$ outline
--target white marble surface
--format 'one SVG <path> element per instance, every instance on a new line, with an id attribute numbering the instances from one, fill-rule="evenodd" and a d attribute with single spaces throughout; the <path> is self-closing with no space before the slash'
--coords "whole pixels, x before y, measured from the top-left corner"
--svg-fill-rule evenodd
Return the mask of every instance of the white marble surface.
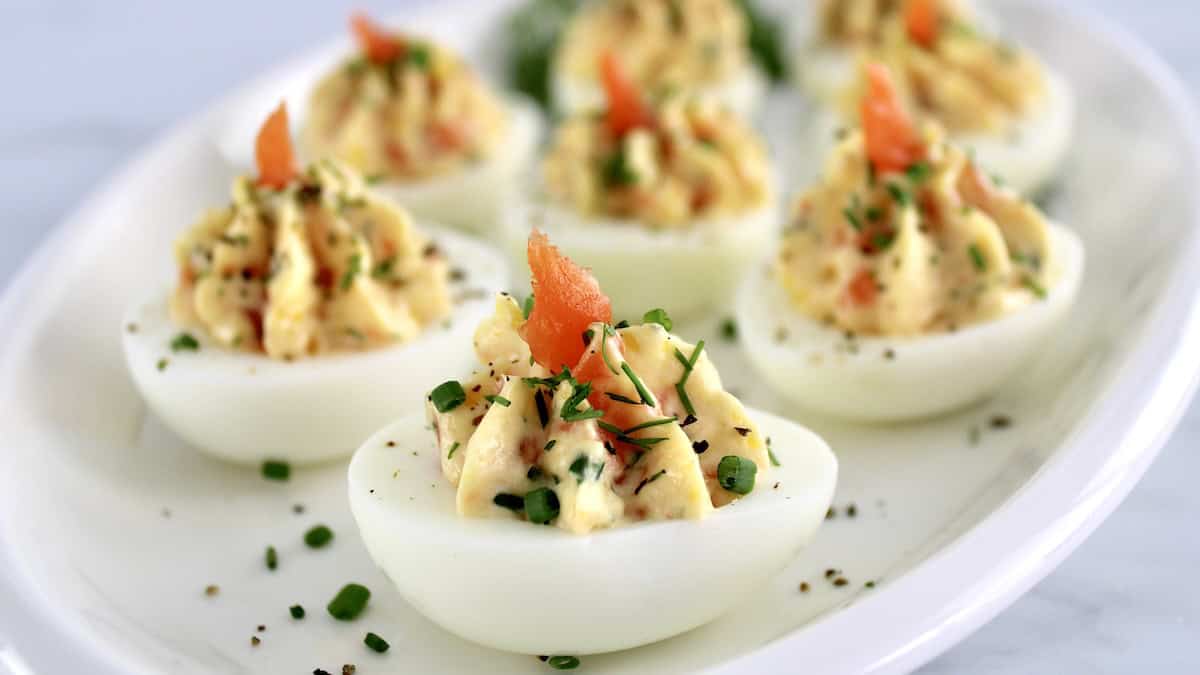
<path id="1" fill-rule="evenodd" d="M 4 285 L 45 232 L 70 213 L 92 188 L 173 122 L 284 57 L 303 51 L 311 41 L 326 38 L 352 6 L 380 12 L 395 11 L 399 1 L 326 2 L 317 7 L 279 1 L 211 0 L 204 3 L 168 3 L 157 0 L 5 0 L 0 3 L 0 71 L 8 93 L 0 110 L 0 162 L 4 247 L 0 247 L 0 283 Z M 1200 407 L 1194 407 L 1162 455 L 1124 505 L 1062 567 L 992 623 L 921 671 L 927 675 L 973 674 L 1200 672 L 1200 586 L 1192 582 L 1200 556 L 1195 520 L 1200 504 L 1194 477 L 1200 475 L 1200 455 L 1192 451 L 1200 439 Z M 1195 3 L 1170 0 L 1062 0 L 1105 12 L 1152 44 L 1200 91 L 1200 45 L 1196 44 Z M 281 12 L 287 14 L 290 32 L 261 30 Z"/>

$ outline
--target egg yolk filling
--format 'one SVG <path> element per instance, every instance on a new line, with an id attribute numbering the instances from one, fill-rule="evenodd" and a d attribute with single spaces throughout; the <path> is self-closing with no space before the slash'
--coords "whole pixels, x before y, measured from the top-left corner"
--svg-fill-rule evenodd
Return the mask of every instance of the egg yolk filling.
<path id="1" fill-rule="evenodd" d="M 753 130 L 730 111 L 706 100 L 672 97 L 655 106 L 643 105 L 636 114 L 615 116 L 617 102 L 611 102 L 607 116 L 581 114 L 561 123 L 543 166 L 544 183 L 551 198 L 580 213 L 590 216 L 631 219 L 652 229 L 686 229 L 699 220 L 736 216 L 766 207 L 771 199 L 771 169 L 765 145 Z"/>
<path id="2" fill-rule="evenodd" d="M 1047 98 L 1047 86 L 1042 65 L 1032 54 L 1012 44 L 985 34 L 959 10 L 944 0 L 911 0 L 881 14 L 872 29 L 878 37 L 864 44 L 862 59 L 885 63 L 895 76 L 897 89 L 919 121 L 936 121 L 952 133 L 976 132 L 994 134 L 1011 132 L 1015 124 L 1035 110 Z M 864 76 L 857 86 L 850 88 L 844 102 L 848 111 L 853 108 L 867 84 Z M 842 2 L 843 11 L 849 11 L 850 2 Z"/>
<path id="3" fill-rule="evenodd" d="M 310 157 L 334 157 L 367 175 L 403 179 L 421 179 L 449 174 L 481 161 L 499 150 L 510 119 L 501 102 L 469 66 L 456 55 L 426 40 L 385 32 L 359 15 L 353 21 L 362 52 L 319 82 L 310 100 L 308 121 L 303 138 Z"/>
<path id="4" fill-rule="evenodd" d="M 593 4 L 579 12 L 568 28 L 558 57 L 560 66 L 573 78 L 598 80 L 597 59 L 605 51 L 618 50 L 630 71 L 632 80 L 646 90 L 659 93 L 669 90 L 687 90 L 728 80 L 741 72 L 750 63 L 746 45 L 748 32 L 744 12 L 732 0 L 608 0 Z"/>
<path id="5" fill-rule="evenodd" d="M 877 127 L 848 133 L 828 158 L 822 181 L 798 198 L 772 272 L 800 312 L 838 328 L 864 335 L 913 336 L 944 332 L 1007 315 L 1044 298 L 1053 282 L 1051 234 L 1045 216 L 1032 204 L 990 178 L 965 152 L 947 143 L 937 125 L 927 125 L 909 163 L 901 167 L 871 159 L 868 146 L 882 142 L 868 136 Z"/>
<path id="6" fill-rule="evenodd" d="M 372 195 L 356 171 L 327 159 L 275 186 L 243 176 L 234 183 L 231 205 L 209 212 L 175 244 L 180 279 L 170 305 L 174 322 L 200 328 L 224 347 L 289 360 L 330 352 L 363 350 L 412 340 L 429 324 L 442 320 L 451 311 L 447 263 L 437 248 L 416 230 L 406 212 Z"/>

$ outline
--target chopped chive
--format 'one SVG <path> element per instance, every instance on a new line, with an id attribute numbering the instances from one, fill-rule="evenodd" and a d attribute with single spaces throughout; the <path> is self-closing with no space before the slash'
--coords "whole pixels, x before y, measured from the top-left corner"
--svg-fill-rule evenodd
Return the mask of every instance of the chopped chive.
<path id="1" fill-rule="evenodd" d="M 977 244 L 971 243 L 967 249 L 968 253 L 974 266 L 978 272 L 985 272 L 987 267 L 986 260 Z"/>
<path id="2" fill-rule="evenodd" d="M 309 529 L 304 535 L 304 541 L 307 546 L 316 549 L 325 547 L 334 537 L 333 532 L 326 525 L 318 525 Z"/>
<path id="3" fill-rule="evenodd" d="M 430 398 L 438 412 L 444 413 L 454 409 L 466 401 L 466 394 L 461 384 L 457 381 L 452 380 L 444 383 L 435 388 L 430 394 Z"/>
<path id="4" fill-rule="evenodd" d="M 1034 279 L 1028 275 L 1022 277 L 1022 284 L 1032 292 L 1039 299 L 1045 299 L 1048 294 L 1045 288 Z"/>
<path id="5" fill-rule="evenodd" d="M 300 605 L 294 605 L 289 608 L 289 612 L 292 618 L 299 620 L 304 618 L 306 614 L 304 608 Z"/>
<path id="6" fill-rule="evenodd" d="M 373 632 L 368 632 L 364 639 L 364 644 L 377 653 L 385 653 L 390 647 L 388 642 Z"/>
<path id="7" fill-rule="evenodd" d="M 720 330 L 722 337 L 728 341 L 736 341 L 738 337 L 738 327 L 736 321 L 731 318 L 725 318 L 720 325 Z"/>
<path id="8" fill-rule="evenodd" d="M 643 320 L 644 324 L 654 323 L 660 325 L 667 331 L 671 331 L 673 327 L 673 322 L 664 309 L 656 308 L 644 313 Z"/>
<path id="9" fill-rule="evenodd" d="M 272 546 L 268 546 L 265 553 L 265 563 L 267 568 L 272 571 L 277 569 L 278 565 L 278 557 L 276 549 Z"/>
<path id="10" fill-rule="evenodd" d="M 728 491 L 743 495 L 750 493 L 754 487 L 757 468 L 756 464 L 748 459 L 735 455 L 729 455 L 722 458 L 718 466 L 718 480 L 721 486 Z"/>
<path id="11" fill-rule="evenodd" d="M 524 499 L 524 507 L 529 521 L 536 524 L 547 524 L 551 522 L 559 515 L 560 507 L 559 499 L 554 491 L 547 487 L 543 487 L 527 493 Z"/>
<path id="12" fill-rule="evenodd" d="M 352 285 L 355 277 L 361 273 L 362 260 L 361 255 L 356 253 L 348 258 L 347 267 L 342 276 L 339 285 L 342 291 L 348 291 Z"/>
<path id="13" fill-rule="evenodd" d="M 905 173 L 909 180 L 915 184 L 923 182 L 929 177 L 932 172 L 930 165 L 925 162 L 915 162 L 905 169 Z"/>
<path id="14" fill-rule="evenodd" d="M 555 439 L 551 439 L 544 446 L 543 450 L 548 452 L 554 448 L 557 442 Z"/>
<path id="15" fill-rule="evenodd" d="M 169 362 L 167 358 L 161 358 L 156 362 L 156 367 L 159 372 L 164 371 L 167 367 Z"/>
<path id="16" fill-rule="evenodd" d="M 564 421 L 573 422 L 599 418 L 605 413 L 601 410 L 590 408 L 586 410 L 582 410 L 578 407 L 586 400 L 591 391 L 591 383 L 580 384 L 572 379 L 571 381 L 574 387 L 572 395 L 565 401 L 560 411 L 560 415 Z"/>
<path id="17" fill-rule="evenodd" d="M 268 460 L 263 462 L 261 471 L 264 478 L 269 480 L 282 481 L 287 481 L 290 477 L 291 466 L 287 462 L 272 460 Z"/>
<path id="18" fill-rule="evenodd" d="M 447 460 L 452 459 L 455 453 L 458 449 L 460 447 L 460 443 L 456 440 L 449 449 L 447 456 Z"/>
<path id="19" fill-rule="evenodd" d="M 614 374 L 618 374 L 619 372 L 610 359 L 607 350 L 607 338 L 616 336 L 615 331 L 607 325 L 604 325 L 603 330 L 604 337 L 601 343 L 601 353 L 602 359 L 608 369 Z"/>
<path id="20" fill-rule="evenodd" d="M 557 670 L 572 670 L 578 668 L 581 663 L 577 657 L 573 656 L 551 656 L 547 661 L 549 666 Z"/>
<path id="21" fill-rule="evenodd" d="M 524 319 L 528 320 L 534 308 L 535 300 L 532 292 L 523 302 L 522 310 Z"/>
<path id="22" fill-rule="evenodd" d="M 781 466 L 781 464 L 773 451 L 770 437 L 767 437 L 766 441 L 766 445 L 769 458 L 772 465 L 777 467 Z"/>
<path id="23" fill-rule="evenodd" d="M 679 350 L 675 349 L 674 354 L 676 358 L 683 366 L 684 372 L 679 382 L 676 383 L 675 388 L 680 399 L 688 415 L 694 417 L 696 414 L 694 407 L 686 391 L 686 384 L 697 361 L 705 346 L 705 342 L 701 340 L 694 349 L 691 358 L 685 358 Z"/>
<path id="24" fill-rule="evenodd" d="M 358 617 L 365 608 L 369 600 L 371 593 L 366 587 L 356 583 L 351 583 L 345 585 L 327 605 L 327 612 L 336 619 L 344 621 L 352 620 Z"/>
<path id="25" fill-rule="evenodd" d="M 390 276 L 396 260 L 396 256 L 391 256 L 379 262 L 372 271 L 372 276 L 375 278 L 385 278 Z"/>
<path id="26" fill-rule="evenodd" d="M 586 455 L 579 454 L 569 467 L 570 473 L 576 477 L 578 482 L 582 483 L 584 479 L 587 468 L 589 464 L 589 461 Z"/>
<path id="27" fill-rule="evenodd" d="M 541 427 L 544 428 L 548 425 L 549 419 L 549 412 L 544 393 L 541 389 L 540 389 L 535 392 L 535 403 Z"/>
<path id="28" fill-rule="evenodd" d="M 667 473 L 667 469 L 662 469 L 650 477 L 642 480 L 635 489 L 633 495 L 638 495 L 643 488 L 649 484 L 657 480 Z"/>
<path id="29" fill-rule="evenodd" d="M 601 420 L 596 423 L 600 428 L 604 430 L 619 436 L 624 434 L 621 428 L 617 426 L 607 422 Z"/>
<path id="30" fill-rule="evenodd" d="M 503 396 L 497 395 L 490 395 L 485 397 L 486 400 L 492 403 L 506 407 L 511 407 L 511 401 Z"/>
<path id="31" fill-rule="evenodd" d="M 633 371 L 627 363 L 622 363 L 621 369 L 631 381 L 635 387 L 643 403 L 652 407 L 656 406 L 656 401 L 652 395 Z"/>
<path id="32" fill-rule="evenodd" d="M 863 228 L 863 224 L 856 214 L 853 211 L 850 207 L 845 207 L 842 212 L 846 219 L 856 231 L 861 231 Z"/>
<path id="33" fill-rule="evenodd" d="M 626 435 L 644 429 L 673 423 L 678 421 L 677 417 L 672 416 L 668 418 L 662 418 L 645 422 L 624 430 L 622 433 Z"/>
<path id="34" fill-rule="evenodd" d="M 173 352 L 188 351 L 199 351 L 200 345 L 197 339 L 189 333 L 185 332 L 177 335 L 170 343 L 170 347 Z"/>
<path id="35" fill-rule="evenodd" d="M 525 501 L 523 497 L 509 493 L 497 493 L 493 499 L 493 503 L 498 506 L 516 512 L 522 512 L 525 508 Z"/>
<path id="36" fill-rule="evenodd" d="M 894 183 L 888 183 L 887 188 L 888 192 L 896 203 L 902 206 L 908 206 L 911 202 L 911 196 L 900 186 Z"/>

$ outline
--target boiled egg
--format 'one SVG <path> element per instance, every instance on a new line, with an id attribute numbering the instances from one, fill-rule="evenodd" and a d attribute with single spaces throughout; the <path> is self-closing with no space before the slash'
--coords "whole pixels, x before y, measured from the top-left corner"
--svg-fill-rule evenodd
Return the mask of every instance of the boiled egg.
<path id="1" fill-rule="evenodd" d="M 348 472 L 348 492 L 352 511 L 369 554 L 411 606 L 448 631 L 491 648 L 527 654 L 590 654 L 631 648 L 665 639 L 712 621 L 783 569 L 816 533 L 832 500 L 838 464 L 825 442 L 793 422 L 754 410 L 749 414 L 770 441 L 779 464 L 760 476 L 757 489 L 701 520 L 674 520 L 626 524 L 582 536 L 560 529 L 507 519 L 466 518 L 457 514 L 455 489 L 443 478 L 439 451 L 422 415 L 412 415 L 387 426 L 363 444 L 353 458 Z M 630 611 L 638 607 L 653 607 L 653 612 Z"/>

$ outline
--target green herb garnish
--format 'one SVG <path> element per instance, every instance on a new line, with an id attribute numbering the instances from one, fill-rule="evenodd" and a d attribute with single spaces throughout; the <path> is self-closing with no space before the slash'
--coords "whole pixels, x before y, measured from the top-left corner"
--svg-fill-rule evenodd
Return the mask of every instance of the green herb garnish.
<path id="1" fill-rule="evenodd" d="M 736 341 L 738 337 L 738 327 L 736 321 L 731 318 L 725 318 L 720 325 L 720 331 L 723 338 L 729 341 Z"/>
<path id="2" fill-rule="evenodd" d="M 863 228 L 863 224 L 856 213 L 849 207 L 845 207 L 842 212 L 846 219 L 856 231 L 861 231 Z"/>
<path id="3" fill-rule="evenodd" d="M 385 653 L 390 647 L 388 642 L 373 632 L 368 632 L 364 639 L 364 644 L 369 648 L 378 653 Z"/>
<path id="4" fill-rule="evenodd" d="M 460 443 L 456 440 L 449 449 L 447 456 L 447 460 L 451 459 L 460 446 Z"/>
<path id="5" fill-rule="evenodd" d="M 582 483 L 585 478 L 587 469 L 590 463 L 586 455 L 579 454 L 569 467 L 570 473 L 576 477 L 578 482 Z"/>
<path id="6" fill-rule="evenodd" d="M 573 656 L 551 656 L 547 661 L 549 666 L 557 670 L 572 670 L 578 668 L 581 663 L 577 657 Z"/>
<path id="7" fill-rule="evenodd" d="M 554 491 L 549 488 L 543 487 L 527 493 L 524 499 L 524 506 L 529 521 L 536 524 L 547 524 L 551 522 L 559 515 L 560 507 L 559 499 Z"/>
<path id="8" fill-rule="evenodd" d="M 1045 299 L 1048 294 L 1045 288 L 1040 284 L 1031 276 L 1026 275 L 1022 277 L 1022 284 L 1027 288 L 1039 299 Z"/>
<path id="9" fill-rule="evenodd" d="M 435 388 L 430 394 L 430 399 L 438 412 L 445 413 L 456 408 L 466 401 L 466 393 L 461 384 L 457 381 L 452 380 L 444 383 Z"/>
<path id="10" fill-rule="evenodd" d="M 643 323 L 655 323 L 661 325 L 666 331 L 671 331 L 673 327 L 672 321 L 664 309 L 656 308 L 645 313 L 643 317 Z"/>
<path id="11" fill-rule="evenodd" d="M 272 546 L 268 546 L 265 552 L 265 565 L 270 570 L 276 570 L 278 566 L 278 557 L 276 549 Z"/>
<path id="12" fill-rule="evenodd" d="M 777 467 L 781 466 L 781 464 L 773 451 L 770 437 L 766 437 L 766 446 L 769 458 L 772 465 Z"/>
<path id="13" fill-rule="evenodd" d="M 643 404 L 653 407 L 657 405 L 654 397 L 649 391 L 627 363 L 621 363 L 621 369 L 633 384 L 638 393 Z"/>
<path id="14" fill-rule="evenodd" d="M 375 278 L 385 278 L 390 277 L 396 260 L 395 255 L 378 262 L 372 271 L 372 276 Z"/>
<path id="15" fill-rule="evenodd" d="M 348 259 L 347 267 L 342 276 L 339 284 L 341 291 L 348 291 L 352 285 L 355 277 L 361 273 L 361 268 L 362 260 L 361 255 L 356 253 Z"/>
<path id="16" fill-rule="evenodd" d="M 318 525 L 311 528 L 305 533 L 303 538 L 306 545 L 315 549 L 323 548 L 333 539 L 334 535 L 330 528 L 324 525 Z"/>
<path id="17" fill-rule="evenodd" d="M 184 332 L 177 335 L 170 343 L 170 347 L 173 352 L 188 351 L 199 351 L 200 345 L 197 339 L 189 333 Z"/>
<path id="18" fill-rule="evenodd" d="M 570 381 L 573 387 L 573 393 L 564 403 L 560 411 L 560 415 L 564 421 L 574 422 L 603 417 L 604 411 L 592 408 L 581 411 L 580 407 L 587 398 L 591 391 L 591 383 L 580 384 L 572 378 Z"/>
<path id="19" fill-rule="evenodd" d="M 755 463 L 741 456 L 730 455 L 722 458 L 718 466 L 718 480 L 721 486 L 728 491 L 743 495 L 750 493 L 754 489 L 757 467 Z"/>
<path id="20" fill-rule="evenodd" d="M 638 175 L 628 164 L 626 154 L 623 148 L 619 148 L 602 164 L 602 175 L 605 186 L 611 188 L 629 186 L 638 183 Z"/>
<path id="21" fill-rule="evenodd" d="M 967 248 L 968 255 L 969 255 L 974 266 L 978 272 L 984 272 L 987 268 L 986 260 L 977 244 L 972 243 Z"/>
<path id="22" fill-rule="evenodd" d="M 490 395 L 485 397 L 485 401 L 486 400 L 494 404 L 500 405 L 504 407 L 508 407 L 511 405 L 511 401 L 503 396 L 497 395 Z"/>
<path id="23" fill-rule="evenodd" d="M 294 605 L 289 608 L 289 612 L 292 618 L 299 620 L 304 618 L 306 613 L 304 609 L 301 605 Z"/>
<path id="24" fill-rule="evenodd" d="M 524 319 L 528 320 L 534 308 L 535 299 L 532 293 L 526 297 L 522 305 L 523 317 Z"/>
<path id="25" fill-rule="evenodd" d="M 327 609 L 328 613 L 336 619 L 344 621 L 352 620 L 358 617 L 365 608 L 369 600 L 371 593 L 366 587 L 356 583 L 351 583 L 344 586 L 328 604 Z"/>
<path id="26" fill-rule="evenodd" d="M 888 192 L 896 203 L 902 206 L 908 206 L 911 202 L 911 196 L 902 187 L 895 183 L 888 183 L 887 188 Z"/>
<path id="27" fill-rule="evenodd" d="M 928 179 L 932 172 L 930 165 L 925 162 L 915 162 L 905 169 L 905 174 L 912 183 L 917 184 L 921 183 Z"/>
<path id="28" fill-rule="evenodd" d="M 683 366 L 684 372 L 679 382 L 676 383 L 675 388 L 688 415 L 693 416 L 696 414 L 694 407 L 686 391 L 686 384 L 700 355 L 704 349 L 705 343 L 701 340 L 694 349 L 690 358 L 685 358 L 681 352 L 676 348 L 674 352 L 676 358 Z"/>
<path id="29" fill-rule="evenodd" d="M 657 480 L 667 473 L 667 469 L 663 469 L 648 478 L 643 479 L 634 490 L 634 495 L 638 495 L 644 487 Z"/>
<path id="30" fill-rule="evenodd" d="M 287 481 L 290 477 L 290 466 L 287 462 L 272 460 L 268 460 L 263 462 L 261 470 L 262 475 L 265 479 L 279 481 Z"/>

